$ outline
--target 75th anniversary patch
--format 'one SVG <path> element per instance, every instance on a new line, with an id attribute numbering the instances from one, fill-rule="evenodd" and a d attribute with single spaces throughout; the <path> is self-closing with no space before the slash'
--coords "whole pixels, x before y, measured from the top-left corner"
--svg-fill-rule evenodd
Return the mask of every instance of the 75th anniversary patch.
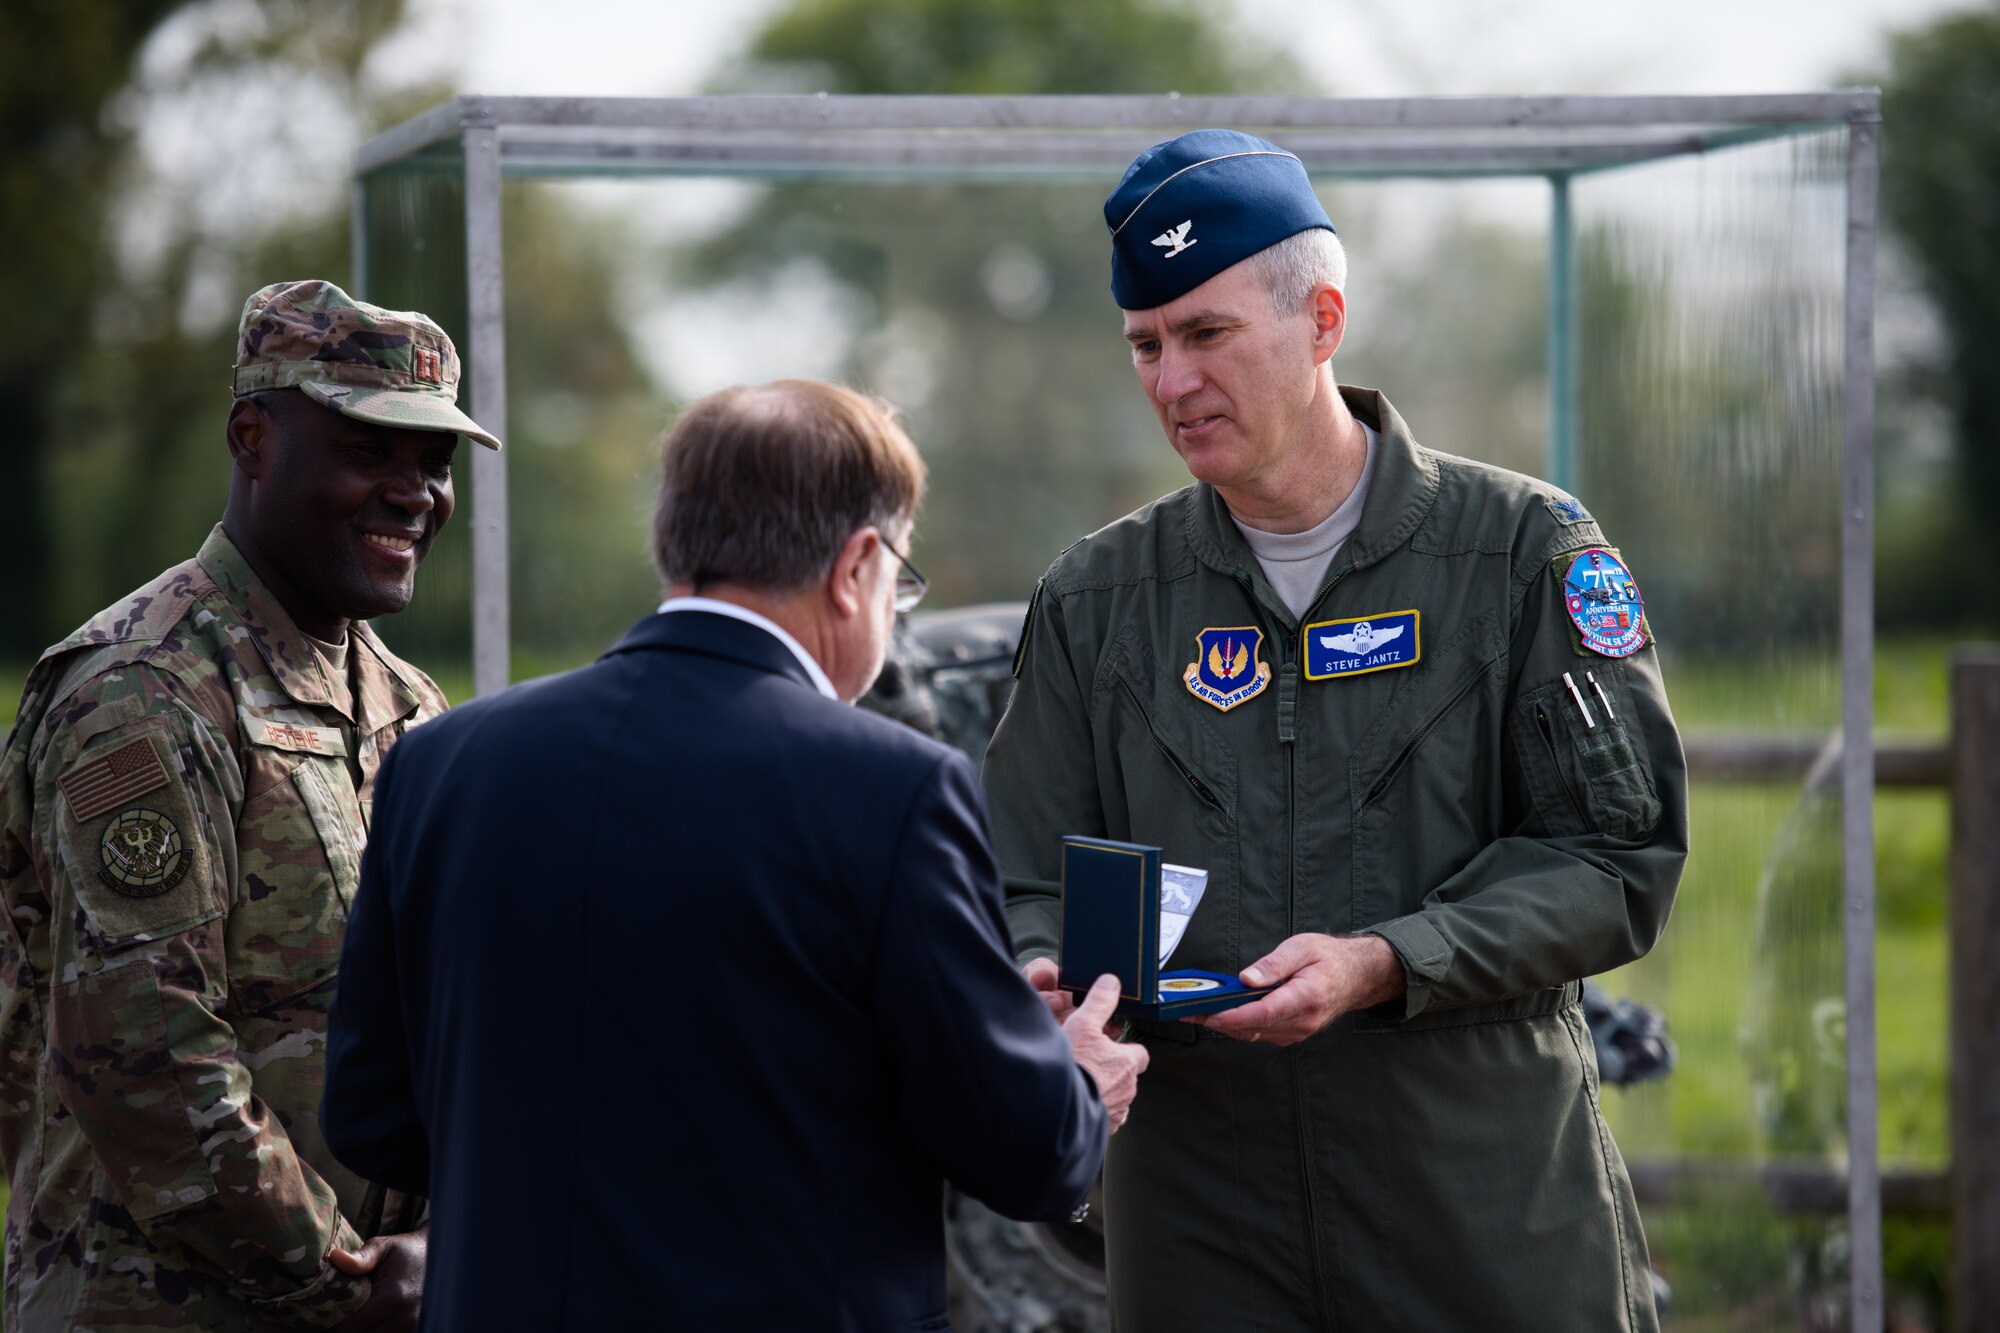
<path id="1" fill-rule="evenodd" d="M 1617 553 L 1603 548 L 1588 548 L 1575 554 L 1563 576 L 1564 607 L 1580 637 L 1582 646 L 1592 652 L 1612 658 L 1627 657 L 1646 644 L 1643 599 L 1634 578 Z"/>

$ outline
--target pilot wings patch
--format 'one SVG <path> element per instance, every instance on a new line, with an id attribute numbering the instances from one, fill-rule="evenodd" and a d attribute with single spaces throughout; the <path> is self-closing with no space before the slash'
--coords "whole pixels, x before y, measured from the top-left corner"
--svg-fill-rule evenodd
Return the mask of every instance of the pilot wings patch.
<path id="1" fill-rule="evenodd" d="M 1419 611 L 1412 609 L 1361 617 L 1319 622 L 1303 627 L 1305 677 L 1315 681 L 1412 665 L 1420 659 Z"/>

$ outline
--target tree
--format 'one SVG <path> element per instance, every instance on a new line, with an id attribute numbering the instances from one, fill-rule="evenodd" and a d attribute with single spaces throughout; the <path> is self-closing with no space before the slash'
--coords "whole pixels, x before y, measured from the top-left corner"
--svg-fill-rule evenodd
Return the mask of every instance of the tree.
<path id="1" fill-rule="evenodd" d="M 0 142 L 9 146 L 0 161 L 0 234 L 7 238 L 7 262 L 0 266 L 0 301 L 15 315 L 0 324 L 0 510 L 0 568 L 6 568 L 12 604 L 0 624 L 0 657 L 32 657 L 52 635 L 45 598 L 53 562 L 46 485 L 55 417 L 53 387 L 75 360 L 78 346 L 89 339 L 100 252 L 90 241 L 102 230 L 110 198 L 109 173 L 124 136 L 104 125 L 105 102 L 128 80 L 135 52 L 178 0 L 62 4 L 54 0 L 32 0 L 0 10 Z"/>
<path id="2" fill-rule="evenodd" d="M 1078 182 L 789 183 L 772 186 L 742 222 L 682 257 L 688 282 L 743 291 L 746 300 L 785 302 L 802 285 L 831 278 L 850 301 L 852 335 L 842 373 L 904 405 L 934 476 L 918 556 L 945 602 L 1024 596 L 1053 552 L 1110 518 L 1186 481 L 1135 395 L 1108 295 L 1108 249 L 1097 216 L 1110 179 Z M 1236 26 L 1177 0 L 802 0 L 773 19 L 723 82 L 736 89 L 922 94 L 1200 93 L 1304 91 L 1307 76 L 1284 52 L 1254 43 Z"/>
<path id="3" fill-rule="evenodd" d="M 1990 568 L 2000 561 L 2000 530 L 1991 520 L 2000 506 L 2000 375 L 1994 374 L 1994 347 L 2000 340 L 2000 219 L 2000 4 L 1989 4 L 1892 37 L 1883 100 L 1882 198 L 1885 218 L 1908 249 L 1940 317 L 1948 346 L 1944 358 L 1946 397 L 1954 416 L 1958 483 L 1938 506 L 1956 505 L 1951 526 L 1958 548 L 1949 557 L 1963 568 Z M 1960 618 L 2000 622 L 2000 593 L 1984 580 L 1949 580 Z"/>
<path id="4" fill-rule="evenodd" d="M 1304 74 L 1287 54 L 1251 42 L 1240 26 L 1216 20 L 1212 11 L 1181 0 L 1104 0 L 1083 6 L 1068 0 L 801 0 L 776 18 L 754 39 L 746 66 L 732 80 L 766 87 L 864 94 L 1063 94 L 1277 92 L 1305 90 Z"/>
<path id="5" fill-rule="evenodd" d="M 332 135 L 327 119 L 366 104 L 359 75 L 366 56 L 401 23 L 403 0 L 326 0 L 241 6 L 209 0 L 29 0 L 0 10 L 0 233 L 8 238 L 0 295 L 13 315 L 0 329 L 0 553 L 13 598 L 0 627 L 0 661 L 29 660 L 90 610 L 188 551 L 219 513 L 227 472 L 216 462 L 235 300 L 271 275 L 344 274 L 345 249 L 338 211 L 270 206 L 270 216 L 217 218 L 220 181 L 171 181 L 151 171 L 140 143 L 150 117 L 167 109 L 226 118 L 251 105 L 267 120 L 258 135 L 276 153 Z"/>

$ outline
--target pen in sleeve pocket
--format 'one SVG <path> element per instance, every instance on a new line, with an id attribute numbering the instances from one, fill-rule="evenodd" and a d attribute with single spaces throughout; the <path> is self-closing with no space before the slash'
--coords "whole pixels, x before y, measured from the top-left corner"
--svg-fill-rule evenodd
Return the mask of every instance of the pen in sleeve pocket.
<path id="1" fill-rule="evenodd" d="M 1569 672 L 1563 672 L 1563 680 L 1572 696 L 1588 728 L 1594 729 L 1596 725 L 1594 718 L 1578 688 Z"/>
<path id="2" fill-rule="evenodd" d="M 1599 698 L 1607 715 L 1608 719 L 1615 721 L 1615 712 L 1600 684 L 1595 680 L 1594 673 L 1587 671 L 1586 678 Z"/>

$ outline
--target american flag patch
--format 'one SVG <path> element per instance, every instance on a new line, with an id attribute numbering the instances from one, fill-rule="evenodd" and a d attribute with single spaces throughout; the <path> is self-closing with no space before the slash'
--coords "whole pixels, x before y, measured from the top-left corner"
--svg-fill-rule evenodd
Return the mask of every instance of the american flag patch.
<path id="1" fill-rule="evenodd" d="M 169 782 L 169 775 L 149 740 L 142 736 L 70 771 L 59 779 L 59 785 L 68 800 L 72 817 L 80 821 L 89 819 L 121 803 L 151 791 Z"/>

